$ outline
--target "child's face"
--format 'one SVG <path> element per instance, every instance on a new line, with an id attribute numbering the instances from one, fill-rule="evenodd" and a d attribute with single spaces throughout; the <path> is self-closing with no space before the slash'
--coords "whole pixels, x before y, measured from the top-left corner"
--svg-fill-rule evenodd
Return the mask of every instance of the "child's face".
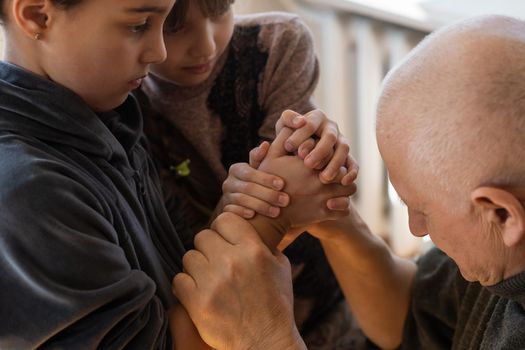
<path id="1" fill-rule="evenodd" d="M 162 78 L 182 86 L 192 86 L 203 82 L 208 78 L 219 58 L 229 44 L 233 31 L 234 24 L 233 13 L 231 9 L 217 17 L 213 18 L 205 17 L 194 1 L 190 1 L 187 16 L 183 26 L 180 30 L 174 33 L 168 33 L 164 35 L 168 56 L 163 63 L 152 66 L 152 72 Z"/>
<path id="2" fill-rule="evenodd" d="M 43 33 L 38 43 L 41 47 L 39 62 L 43 74 L 50 79 L 71 89 L 86 101 L 90 107 L 97 111 L 106 111 L 119 106 L 126 98 L 129 92 L 139 86 L 144 76 L 148 73 L 149 65 L 153 63 L 159 63 L 165 59 L 166 53 L 162 35 L 163 22 L 175 0 L 120 0 L 116 1 L 100 0 L 85 0 L 79 4 L 67 10 L 60 9 L 50 10 L 50 25 Z"/>

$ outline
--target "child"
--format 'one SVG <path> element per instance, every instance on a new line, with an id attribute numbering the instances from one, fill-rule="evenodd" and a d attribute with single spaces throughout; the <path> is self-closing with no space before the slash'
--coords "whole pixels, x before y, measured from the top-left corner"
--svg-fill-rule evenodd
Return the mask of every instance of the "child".
<path id="1" fill-rule="evenodd" d="M 0 349 L 58 348 L 68 349 L 121 348 L 172 348 L 166 311 L 176 305 L 171 290 L 171 277 L 181 270 L 181 258 L 184 250 L 165 210 L 155 169 L 143 146 L 141 114 L 135 101 L 127 94 L 139 85 L 153 63 L 159 63 L 166 57 L 162 37 L 163 22 L 173 4 L 174 0 L 59 0 L 1 0 L 0 6 L 5 37 L 5 61 L 0 62 L 0 269 L 1 296 Z"/>
<path id="2" fill-rule="evenodd" d="M 233 163 L 247 162 L 249 151 L 263 140 L 272 140 L 275 136 L 274 127 L 283 110 L 290 109 L 305 113 L 315 108 L 310 98 L 318 80 L 318 68 L 309 31 L 296 16 L 278 13 L 234 18 L 231 7 L 233 0 L 178 0 L 165 25 L 165 38 L 168 55 L 166 62 L 154 66 L 141 88 L 147 112 L 145 130 L 151 144 L 154 157 L 157 161 L 169 211 L 174 221 L 179 223 L 181 211 L 191 234 L 183 238 L 184 245 L 191 249 L 194 233 L 207 226 L 215 211 L 220 213 L 225 205 L 236 204 L 225 197 L 221 201 L 222 187 L 227 193 L 229 181 L 221 187 Z M 348 328 L 342 295 L 317 240 L 304 235 L 286 251 L 295 267 L 296 318 L 304 334 L 315 328 L 319 329 L 323 319 L 330 317 L 334 320 L 325 322 L 332 330 L 319 330 L 335 335 L 322 340 L 315 334 L 310 335 L 313 343 L 323 343 L 325 348 L 333 348 L 343 334 L 333 330 Z M 255 193 L 268 193 L 268 198 L 282 198 L 273 202 L 235 193 L 228 198 L 242 197 L 248 210 L 244 216 L 249 219 L 256 212 L 275 218 L 290 200 L 285 193 L 277 192 L 256 185 Z M 251 169 L 237 165 L 231 169 L 247 173 Z M 278 185 L 273 190 L 280 190 L 283 185 Z M 314 112 L 316 118 L 320 112 Z"/>

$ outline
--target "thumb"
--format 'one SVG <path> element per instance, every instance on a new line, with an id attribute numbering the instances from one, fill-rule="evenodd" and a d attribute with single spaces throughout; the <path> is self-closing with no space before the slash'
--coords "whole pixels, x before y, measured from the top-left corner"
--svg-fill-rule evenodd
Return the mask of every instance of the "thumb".
<path id="1" fill-rule="evenodd" d="M 289 137 L 293 134 L 293 130 L 287 127 L 283 127 L 275 139 L 272 143 L 269 149 L 267 154 L 267 158 L 276 158 L 282 156 L 287 155 L 288 153 L 285 148 L 285 143 Z"/>
<path id="2" fill-rule="evenodd" d="M 264 141 L 257 147 L 251 150 L 249 154 L 249 163 L 252 168 L 257 169 L 266 156 L 270 146 L 270 142 Z"/>

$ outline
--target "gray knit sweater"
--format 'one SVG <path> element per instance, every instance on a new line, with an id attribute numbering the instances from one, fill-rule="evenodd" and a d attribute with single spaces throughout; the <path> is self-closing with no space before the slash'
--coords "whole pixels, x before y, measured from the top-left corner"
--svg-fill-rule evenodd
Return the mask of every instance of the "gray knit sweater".
<path id="1" fill-rule="evenodd" d="M 525 349 L 525 272 L 517 275 L 494 286 L 486 288 L 477 283 L 470 283 L 463 279 L 455 263 L 441 251 L 434 249 L 420 259 L 413 291 L 412 304 L 405 330 L 404 343 L 401 349 L 414 350 L 418 349 L 429 350 L 438 349 L 471 350 Z"/>

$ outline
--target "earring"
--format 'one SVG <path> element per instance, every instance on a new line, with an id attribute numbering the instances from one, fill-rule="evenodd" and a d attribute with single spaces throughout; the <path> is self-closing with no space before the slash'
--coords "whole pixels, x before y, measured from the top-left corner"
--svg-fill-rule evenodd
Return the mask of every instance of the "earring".
<path id="1" fill-rule="evenodd" d="M 41 33 L 35 33 L 34 36 L 34 40 L 36 40 L 36 41 L 40 40 L 41 37 Z"/>

